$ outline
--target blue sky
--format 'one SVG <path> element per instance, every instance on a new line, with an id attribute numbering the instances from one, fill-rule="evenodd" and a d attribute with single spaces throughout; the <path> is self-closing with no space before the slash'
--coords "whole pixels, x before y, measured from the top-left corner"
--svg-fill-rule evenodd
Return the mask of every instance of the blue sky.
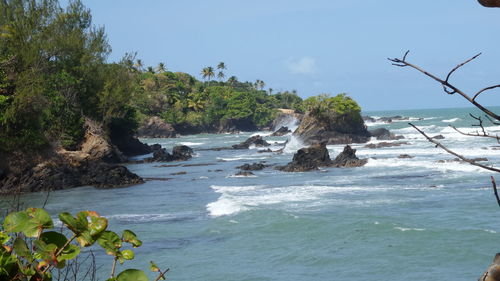
<path id="1" fill-rule="evenodd" d="M 386 57 L 401 56 L 407 50 L 411 50 L 409 60 L 440 76 L 445 76 L 449 70 L 459 63 L 479 52 L 484 52 L 480 58 L 454 75 L 452 81 L 465 91 L 473 92 L 487 86 L 500 83 L 500 9 L 483 8 L 474 0 L 423 0 L 413 1 L 391 0 L 309 0 L 181 0 L 82 0 L 92 10 L 94 24 L 105 26 L 113 52 L 109 60 L 118 60 L 127 52 L 136 52 L 146 65 L 156 66 L 159 62 L 165 62 L 169 70 L 187 72 L 200 78 L 201 68 L 215 65 L 222 60 L 228 66 L 227 75 L 235 75 L 242 81 L 262 80 L 275 91 L 296 89 L 301 97 L 306 97 L 322 93 L 348 93 L 366 110 L 460 107 L 470 105 L 460 97 L 445 95 L 438 84 L 411 69 L 392 67 Z M 499 91 L 484 94 L 481 101 L 489 105 L 500 105 Z"/>

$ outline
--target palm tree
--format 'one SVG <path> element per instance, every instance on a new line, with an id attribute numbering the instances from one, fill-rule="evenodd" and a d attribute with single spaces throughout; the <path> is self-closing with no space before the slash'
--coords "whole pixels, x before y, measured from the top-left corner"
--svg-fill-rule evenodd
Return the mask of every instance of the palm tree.
<path id="1" fill-rule="evenodd" d="M 157 67 L 157 71 L 158 73 L 162 73 L 166 71 L 166 67 L 164 63 L 162 62 L 160 62 Z"/>
<path id="2" fill-rule="evenodd" d="M 238 80 L 236 76 L 232 76 L 226 81 L 232 85 L 235 85 L 238 81 Z"/>
<path id="3" fill-rule="evenodd" d="M 144 66 L 142 61 L 141 59 L 137 59 L 136 64 L 135 62 L 135 66 L 138 71 L 142 71 L 143 67 Z"/>
<path id="4" fill-rule="evenodd" d="M 223 70 L 227 69 L 225 63 L 223 62 L 219 62 L 218 66 L 217 64 L 217 69 L 222 70 Z"/>
<path id="5" fill-rule="evenodd" d="M 148 66 L 147 69 L 147 71 L 153 74 L 155 74 L 154 68 L 152 66 Z"/>
<path id="6" fill-rule="evenodd" d="M 209 66 L 202 69 L 201 76 L 202 74 L 203 79 L 208 79 L 209 83 L 211 79 L 213 76 L 214 78 L 215 73 L 214 75 L 213 67 Z"/>
<path id="7" fill-rule="evenodd" d="M 272 95 L 273 89 L 274 88 L 269 88 L 268 91 L 269 91 L 269 95 Z"/>
<path id="8" fill-rule="evenodd" d="M 225 74 L 221 71 L 219 71 L 217 75 L 217 78 L 221 81 L 225 78 Z"/>
<path id="9" fill-rule="evenodd" d="M 255 87 L 258 91 L 259 89 L 262 90 L 265 86 L 265 85 L 264 81 L 257 79 L 255 83 L 254 84 Z"/>

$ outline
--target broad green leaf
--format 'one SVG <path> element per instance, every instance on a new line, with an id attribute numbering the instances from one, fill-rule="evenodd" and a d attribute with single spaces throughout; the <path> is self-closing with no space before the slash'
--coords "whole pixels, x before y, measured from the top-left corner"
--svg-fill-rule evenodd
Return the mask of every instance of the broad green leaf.
<path id="1" fill-rule="evenodd" d="M 118 274 L 118 276 L 116 278 L 117 281 L 147 281 L 149 280 L 147 276 L 143 271 L 135 269 L 128 269 Z"/>
<path id="2" fill-rule="evenodd" d="M 33 258 L 29 249 L 26 243 L 23 239 L 19 238 L 16 238 L 14 241 L 13 246 L 13 250 L 16 255 L 20 257 L 22 257 L 30 261 L 34 259 Z"/>
<path id="3" fill-rule="evenodd" d="M 108 255 L 117 255 L 118 251 L 122 246 L 122 241 L 118 235 L 114 232 L 110 231 L 104 231 L 101 235 L 98 240 L 99 245 L 105 249 Z"/>
<path id="4" fill-rule="evenodd" d="M 49 244 L 54 244 L 58 247 L 56 248 L 61 248 L 67 243 L 67 239 L 66 236 L 58 232 L 52 231 L 48 231 L 50 232 L 45 232 L 41 234 L 39 239 L 43 241 L 44 243 Z"/>
<path id="5" fill-rule="evenodd" d="M 133 247 L 139 247 L 142 245 L 142 241 L 138 239 L 135 233 L 129 230 L 124 230 L 122 236 L 122 240 L 125 242 L 132 244 Z"/>
<path id="6" fill-rule="evenodd" d="M 77 245 L 71 244 L 70 244 L 63 250 L 61 254 L 58 258 L 58 261 L 67 260 L 69 260 L 73 259 L 77 257 L 81 250 Z"/>
<path id="7" fill-rule="evenodd" d="M 124 249 L 121 253 L 124 259 L 129 260 L 133 260 L 135 256 L 134 252 L 132 250 L 126 249 L 125 251 Z"/>
<path id="8" fill-rule="evenodd" d="M 8 214 L 3 223 L 4 231 L 8 233 L 17 232 L 22 232 L 26 226 L 26 225 L 29 221 L 29 217 L 27 213 L 23 211 L 19 211 L 21 212 L 15 212 Z"/>
<path id="9" fill-rule="evenodd" d="M 85 231 L 85 232 L 80 233 L 78 237 L 76 238 L 78 242 L 82 247 L 86 247 L 90 246 L 94 244 L 96 240 L 95 238 L 91 236 L 89 231 Z"/>
<path id="10" fill-rule="evenodd" d="M 31 220 L 41 227 L 45 229 L 53 228 L 53 222 L 48 212 L 43 209 L 37 208 L 28 208 L 26 211 L 28 214 L 32 219 Z"/>
<path id="11" fill-rule="evenodd" d="M 80 225 L 77 221 L 70 213 L 64 212 L 60 214 L 59 215 L 59 219 L 72 231 L 76 234 L 79 234 L 87 229 Z"/>
<path id="12" fill-rule="evenodd" d="M 91 235 L 94 237 L 100 234 L 104 231 L 105 231 L 108 225 L 108 221 L 106 218 L 102 217 L 98 217 L 90 216 L 90 222 L 89 226 L 90 234 Z"/>
<path id="13" fill-rule="evenodd" d="M 47 244 L 43 241 L 39 239 L 38 239 L 33 242 L 34 246 L 34 252 L 35 258 L 44 260 L 53 261 L 53 260 L 58 248 L 55 244 Z"/>

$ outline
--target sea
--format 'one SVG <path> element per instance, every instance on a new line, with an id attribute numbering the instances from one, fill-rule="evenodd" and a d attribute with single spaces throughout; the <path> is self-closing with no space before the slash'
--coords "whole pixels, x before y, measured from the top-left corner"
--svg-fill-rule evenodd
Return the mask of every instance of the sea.
<path id="1" fill-rule="evenodd" d="M 135 260 L 118 266 L 118 271 L 130 268 L 149 270 L 149 261 L 153 261 L 163 269 L 170 268 L 166 280 L 228 280 L 249 281 L 274 280 L 278 281 L 301 280 L 477 280 L 500 250 L 500 208 L 495 199 L 490 176 L 495 176 L 500 184 L 500 175 L 466 163 L 455 161 L 453 156 L 429 142 L 407 123 L 413 123 L 430 136 L 442 135 L 441 143 L 453 151 L 469 158 L 487 158 L 485 165 L 500 165 L 500 143 L 493 139 L 467 136 L 456 132 L 450 125 L 470 134 L 482 131 L 470 114 L 483 117 L 485 129 L 494 135 L 500 133 L 500 126 L 492 124 L 476 108 L 438 109 L 362 112 L 368 116 L 378 118 L 398 115 L 409 118 L 390 123 L 366 122 L 369 129 L 386 128 L 396 135 L 403 135 L 407 144 L 396 147 L 371 149 L 362 144 L 354 144 L 358 158 L 368 158 L 366 166 L 355 168 L 322 168 L 316 171 L 295 173 L 282 172 L 270 167 L 246 177 L 236 176 L 239 165 L 260 162 L 270 165 L 283 165 L 291 161 L 294 153 L 305 145 L 294 136 L 271 137 L 269 132 L 243 132 L 239 134 L 209 134 L 191 135 L 170 139 L 142 139 L 148 144 L 159 144 L 169 150 L 178 145 L 188 145 L 194 149 L 194 158 L 184 162 L 129 164 L 128 168 L 147 180 L 144 184 L 115 189 L 100 190 L 92 187 L 83 187 L 51 192 L 45 208 L 57 219 L 57 213 L 66 211 L 74 214 L 81 210 L 93 210 L 109 219 L 109 228 L 115 231 L 133 230 L 144 243 L 135 250 Z M 260 149 L 211 151 L 204 149 L 229 146 L 239 143 L 258 133 L 277 150 L 285 146 L 283 154 L 259 153 Z M 108 278 L 113 258 L 96 250 L 99 281 Z M 22 197 L 23 204 L 40 207 L 46 199 L 45 192 Z M 327 147 L 333 160 L 343 149 L 343 145 L 332 145 Z M 500 107 L 491 107 L 493 111 L 500 112 Z M 404 153 L 413 158 L 399 158 Z M 148 273 L 153 281 L 156 274 Z M 373 138 L 370 143 L 381 143 Z"/>

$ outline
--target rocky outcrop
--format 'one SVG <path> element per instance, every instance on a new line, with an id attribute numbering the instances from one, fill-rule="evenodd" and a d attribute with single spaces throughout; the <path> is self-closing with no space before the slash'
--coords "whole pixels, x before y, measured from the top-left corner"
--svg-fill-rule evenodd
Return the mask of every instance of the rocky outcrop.
<path id="1" fill-rule="evenodd" d="M 328 110 L 325 112 L 320 113 L 314 112 L 308 112 L 304 117 L 298 128 L 293 135 L 298 137 L 306 144 L 320 143 L 324 142 L 327 144 L 339 144 L 362 143 L 368 142 L 370 138 L 370 134 L 367 130 L 361 117 L 359 114 L 339 114 L 333 111 Z"/>
<path id="2" fill-rule="evenodd" d="M 167 123 L 159 117 L 154 116 L 150 118 L 143 124 L 139 128 L 137 132 L 137 137 L 150 138 L 174 138 L 178 136 L 173 126 Z"/>
<path id="3" fill-rule="evenodd" d="M 236 172 L 235 176 L 240 177 L 248 177 L 255 176 L 254 173 L 247 171 L 241 171 L 237 173 Z"/>
<path id="4" fill-rule="evenodd" d="M 281 127 L 272 134 L 269 136 L 283 136 L 289 133 L 291 133 L 291 130 L 287 129 L 289 128 L 285 126 L 283 126 Z"/>
<path id="5" fill-rule="evenodd" d="M 127 157 L 113 144 L 107 136 L 103 129 L 102 125 L 90 119 L 86 119 L 84 123 L 85 134 L 83 142 L 81 146 L 80 153 L 82 154 L 82 158 L 87 158 L 91 161 L 100 161 L 100 160 L 112 163 L 118 163 L 126 161 Z M 65 150 L 61 150 L 59 151 L 65 152 Z"/>
<path id="6" fill-rule="evenodd" d="M 432 139 L 436 139 L 441 140 L 446 138 L 444 136 L 440 134 L 441 135 L 437 135 L 433 137 L 432 138 Z"/>
<path id="7" fill-rule="evenodd" d="M 360 167 L 366 164 L 368 160 L 366 159 L 360 159 L 355 155 L 356 151 L 357 150 L 353 149 L 348 145 L 346 146 L 345 146 L 343 151 L 335 158 L 329 166 L 336 167 Z"/>
<path id="8" fill-rule="evenodd" d="M 401 154 L 397 157 L 400 159 L 410 159 L 415 157 L 407 154 Z"/>
<path id="9" fill-rule="evenodd" d="M 492 263 L 487 269 L 481 276 L 478 280 L 479 281 L 500 281 L 500 253 L 497 253 L 494 258 Z"/>
<path id="10" fill-rule="evenodd" d="M 147 158 L 143 162 L 163 162 L 180 161 L 184 161 L 188 160 L 192 158 L 193 151 L 190 147 L 183 145 L 173 147 L 172 153 L 167 152 L 167 150 L 159 145 L 153 145 L 153 157 Z"/>
<path id="11" fill-rule="evenodd" d="M 370 130 L 369 131 L 369 132 L 372 137 L 376 137 L 377 140 L 395 140 L 404 139 L 404 136 L 400 135 L 396 135 L 392 133 L 388 130 L 384 128 L 376 128 L 378 129 Z"/>
<path id="12" fill-rule="evenodd" d="M 373 149 L 383 148 L 394 147 L 398 147 L 402 145 L 409 145 L 409 143 L 407 142 L 381 142 L 376 144 L 372 143 L 368 144 L 363 147 Z"/>
<path id="13" fill-rule="evenodd" d="M 264 140 L 262 138 L 260 135 L 256 135 L 249 138 L 243 142 L 232 146 L 233 149 L 248 149 L 251 145 L 255 145 L 257 147 L 264 147 L 269 146 L 271 145 Z"/>
<path id="14" fill-rule="evenodd" d="M 328 166 L 332 163 L 325 143 L 311 145 L 310 147 L 304 148 L 299 149 L 294 155 L 292 161 L 285 166 L 280 166 L 276 168 L 281 171 L 290 172 L 302 172 L 306 171 L 315 170 L 319 167 Z"/>
<path id="15" fill-rule="evenodd" d="M 295 113 L 289 113 L 279 112 L 276 116 L 272 123 L 271 127 L 273 131 L 275 131 L 281 127 L 285 126 L 288 127 L 295 127 L 300 124 L 301 121 L 303 117 L 303 114 Z"/>
<path id="16" fill-rule="evenodd" d="M 267 167 L 269 166 L 262 163 L 253 163 L 251 164 L 246 164 L 236 167 L 239 169 L 247 171 L 253 171 L 262 170 Z"/>

